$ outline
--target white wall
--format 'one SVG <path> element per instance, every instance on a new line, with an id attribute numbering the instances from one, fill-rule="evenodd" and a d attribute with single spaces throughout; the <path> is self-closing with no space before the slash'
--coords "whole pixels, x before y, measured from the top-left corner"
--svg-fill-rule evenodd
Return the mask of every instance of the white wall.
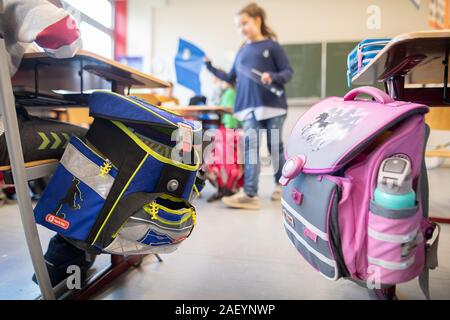
<path id="1" fill-rule="evenodd" d="M 153 43 L 151 34 L 152 28 L 152 21 L 151 16 L 153 5 L 152 1 L 144 0 L 131 0 L 127 2 L 127 12 L 128 16 L 127 25 L 127 56 L 139 56 L 143 57 L 143 71 L 150 72 L 151 68 L 151 48 Z"/>
<path id="2" fill-rule="evenodd" d="M 133 52 L 141 51 L 153 62 L 149 69 L 162 78 L 174 81 L 173 60 L 177 47 L 177 38 L 182 37 L 195 43 L 206 51 L 215 64 L 224 68 L 230 68 L 234 55 L 242 40 L 236 32 L 234 17 L 237 11 L 249 1 L 237 0 L 155 0 L 151 1 L 129 0 L 129 20 L 128 41 L 132 43 Z M 278 34 L 281 43 L 315 42 L 326 41 L 345 41 L 358 40 L 368 37 L 391 37 L 406 32 L 427 29 L 427 1 L 422 1 L 422 7 L 419 11 L 407 0 L 261 0 L 257 2 L 266 9 L 269 23 Z M 369 30 L 366 25 L 369 17 L 366 10 L 374 4 L 381 9 L 381 28 L 377 30 Z M 189 91 L 177 88 L 176 93 L 189 96 Z M 152 30 L 145 30 L 145 24 L 153 26 Z M 141 19 L 148 19 L 152 22 L 142 23 Z M 150 38 L 150 48 L 144 43 Z"/>

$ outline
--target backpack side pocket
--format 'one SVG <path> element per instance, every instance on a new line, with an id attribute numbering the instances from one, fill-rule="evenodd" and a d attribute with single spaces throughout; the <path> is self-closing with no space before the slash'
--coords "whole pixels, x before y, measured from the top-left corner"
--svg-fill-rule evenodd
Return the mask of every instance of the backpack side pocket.
<path id="1" fill-rule="evenodd" d="M 394 284 L 408 281 L 419 275 L 422 271 L 424 259 L 423 245 L 424 241 L 421 228 L 422 215 L 422 211 L 419 206 L 397 210 L 387 209 L 378 205 L 372 201 L 370 204 L 370 210 L 368 220 L 368 241 L 367 253 L 368 267 L 372 274 L 379 275 L 380 284 Z"/>

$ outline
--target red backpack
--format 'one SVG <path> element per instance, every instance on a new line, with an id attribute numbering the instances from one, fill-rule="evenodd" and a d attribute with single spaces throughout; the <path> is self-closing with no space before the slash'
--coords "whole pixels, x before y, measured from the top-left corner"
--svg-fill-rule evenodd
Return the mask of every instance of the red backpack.
<path id="1" fill-rule="evenodd" d="M 214 136 L 213 148 L 207 165 L 208 179 L 212 184 L 227 194 L 231 194 L 237 192 L 243 185 L 244 173 L 242 164 L 239 163 L 238 151 L 238 147 L 243 136 L 243 133 L 241 129 L 227 129 L 221 125 Z"/>

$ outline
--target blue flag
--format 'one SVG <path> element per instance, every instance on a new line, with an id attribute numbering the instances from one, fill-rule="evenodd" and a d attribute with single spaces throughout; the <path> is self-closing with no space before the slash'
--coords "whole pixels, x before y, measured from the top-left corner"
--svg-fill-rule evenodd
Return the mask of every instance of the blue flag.
<path id="1" fill-rule="evenodd" d="M 201 49 L 189 42 L 183 39 L 179 39 L 179 43 L 178 50 L 177 54 L 175 58 L 175 65 L 177 81 L 180 84 L 194 91 L 197 96 L 201 95 L 201 86 L 199 74 L 204 64 L 203 58 L 205 54 Z"/>

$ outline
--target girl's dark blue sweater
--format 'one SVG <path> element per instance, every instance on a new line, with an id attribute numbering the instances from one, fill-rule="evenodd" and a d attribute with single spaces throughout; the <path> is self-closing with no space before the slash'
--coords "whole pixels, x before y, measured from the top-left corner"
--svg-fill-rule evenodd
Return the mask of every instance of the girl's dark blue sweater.
<path id="1" fill-rule="evenodd" d="M 292 78 L 293 70 L 290 64 L 283 48 L 278 42 L 271 40 L 265 40 L 246 44 L 240 49 L 236 57 L 233 65 L 231 71 L 227 73 L 216 68 L 209 62 L 205 65 L 215 76 L 224 81 L 236 84 L 236 98 L 234 112 L 239 113 L 247 109 L 255 109 L 261 107 L 281 108 L 286 109 L 287 105 L 284 85 Z M 271 86 L 265 85 L 261 82 L 258 73 L 269 72 L 273 81 Z M 282 90 L 283 94 L 280 96 L 276 95 L 271 89 L 273 87 Z"/>

